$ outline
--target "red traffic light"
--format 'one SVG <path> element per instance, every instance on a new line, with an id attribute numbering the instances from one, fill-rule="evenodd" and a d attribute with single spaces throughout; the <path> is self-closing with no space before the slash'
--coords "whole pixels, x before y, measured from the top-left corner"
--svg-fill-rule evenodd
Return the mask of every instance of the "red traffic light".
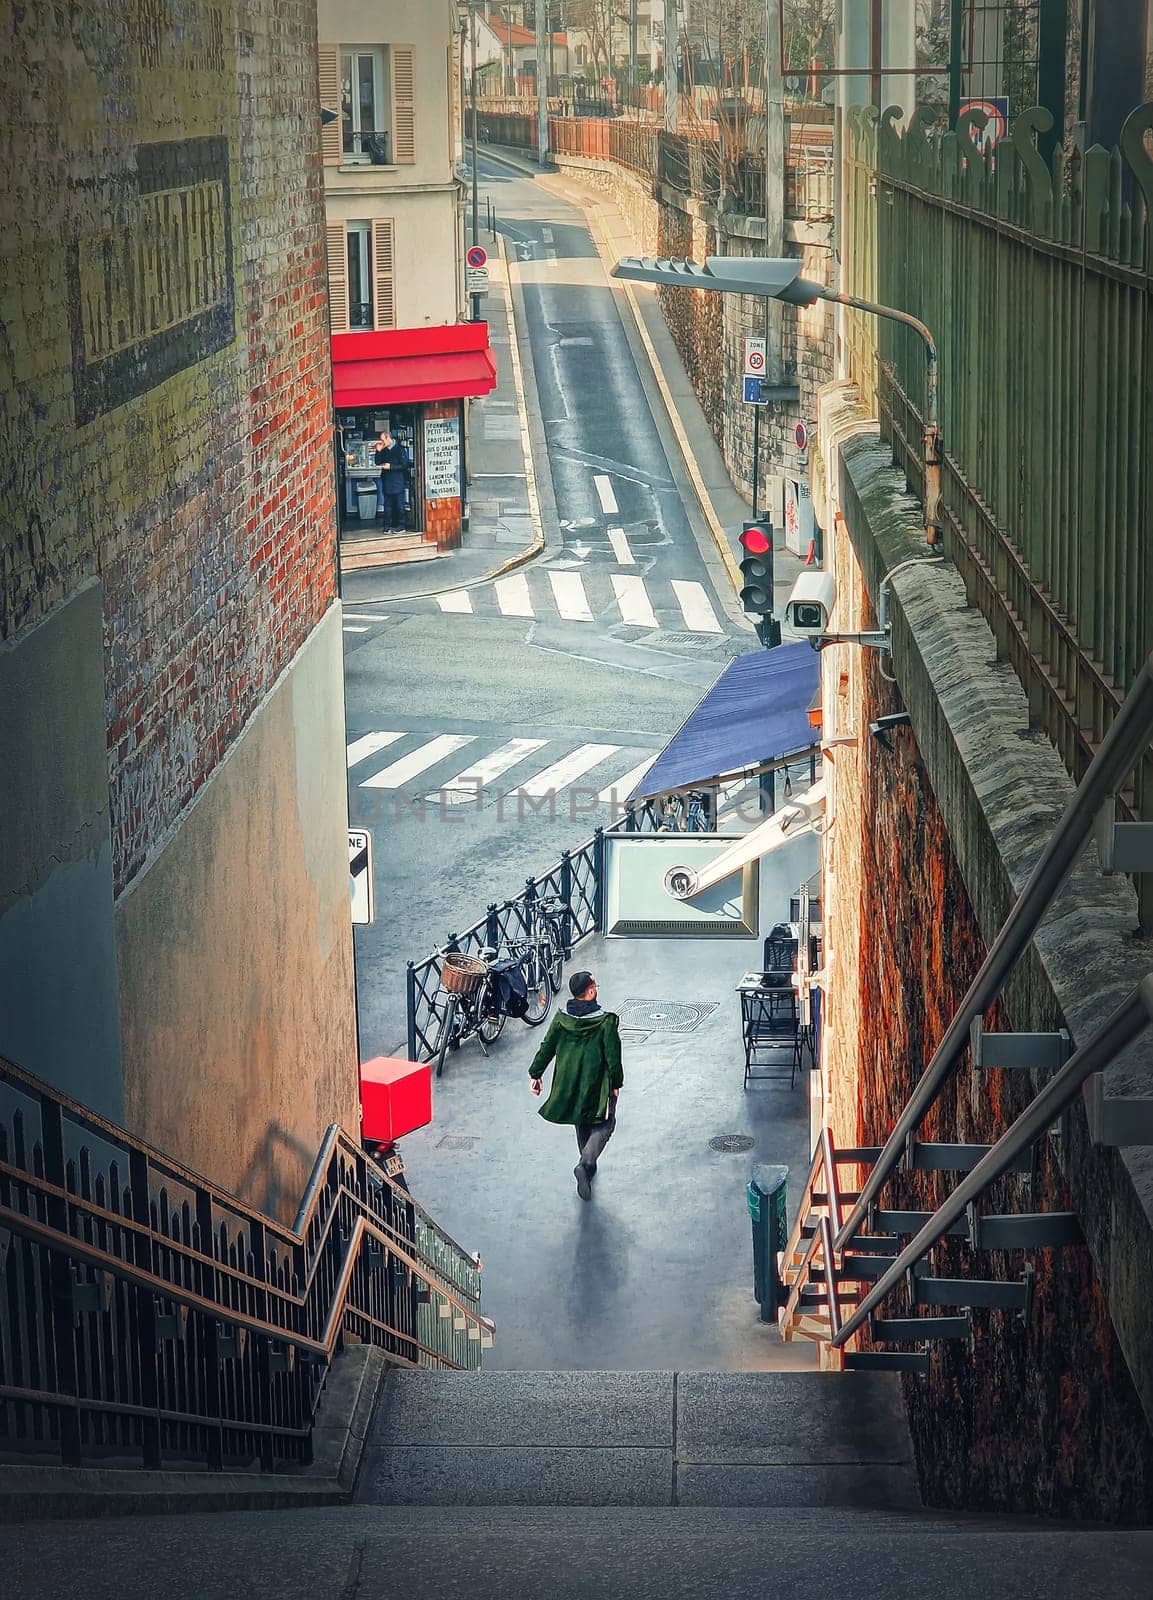
<path id="1" fill-rule="evenodd" d="M 739 543 L 748 554 L 757 555 L 765 554 L 773 550 L 772 541 L 769 533 L 764 527 L 754 524 L 744 528 L 739 537 Z"/>

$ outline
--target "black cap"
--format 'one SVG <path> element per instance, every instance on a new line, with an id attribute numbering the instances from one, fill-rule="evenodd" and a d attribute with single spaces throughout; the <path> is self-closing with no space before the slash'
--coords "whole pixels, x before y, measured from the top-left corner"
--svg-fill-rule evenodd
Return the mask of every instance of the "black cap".
<path id="1" fill-rule="evenodd" d="M 569 980 L 570 993 L 574 998 L 578 998 L 584 994 L 594 982 L 594 978 L 591 972 L 582 970 L 572 974 Z"/>

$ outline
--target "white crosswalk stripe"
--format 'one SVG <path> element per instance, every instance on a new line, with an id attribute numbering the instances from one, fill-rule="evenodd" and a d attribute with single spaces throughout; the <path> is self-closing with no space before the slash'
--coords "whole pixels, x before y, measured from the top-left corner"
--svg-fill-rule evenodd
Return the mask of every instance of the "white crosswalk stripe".
<path id="1" fill-rule="evenodd" d="M 626 535 L 623 529 L 619 527 L 609 527 L 608 536 L 617 562 L 622 565 L 635 565 L 635 560 Z"/>
<path id="2" fill-rule="evenodd" d="M 535 615 L 526 577 L 522 572 L 499 580 L 494 585 L 496 596 L 501 613 L 509 616 L 531 617 Z"/>
<path id="3" fill-rule="evenodd" d="M 443 785 L 439 792 L 449 804 L 462 804 L 476 800 L 482 789 L 492 783 L 510 769 L 547 744 L 547 739 L 515 738 L 487 756 L 476 762 Z"/>
<path id="4" fill-rule="evenodd" d="M 606 475 L 595 475 L 593 481 L 602 510 L 607 515 L 618 515 L 619 509 L 611 481 Z"/>
<path id="5" fill-rule="evenodd" d="M 723 629 L 710 602 L 704 586 L 698 582 L 673 579 L 671 585 L 680 607 L 686 628 L 695 632 L 723 633 Z"/>
<path id="6" fill-rule="evenodd" d="M 460 590 L 446 592 L 436 596 L 440 611 L 452 613 L 471 613 L 473 609 L 471 597 L 467 591 Z"/>
<path id="7" fill-rule="evenodd" d="M 612 744 L 585 744 L 546 768 L 518 787 L 521 793 L 531 796 L 543 796 L 567 786 L 618 751 L 622 747 Z"/>
<path id="8" fill-rule="evenodd" d="M 372 732 L 355 740 L 347 746 L 347 764 L 349 768 L 368 758 L 379 750 L 396 742 L 404 736 L 398 732 Z"/>
<path id="9" fill-rule="evenodd" d="M 650 628 L 657 628 L 658 622 L 647 593 L 643 579 L 637 576 L 613 573 L 611 579 L 622 619 L 625 623 Z"/>
<path id="10" fill-rule="evenodd" d="M 649 753 L 642 762 L 611 784 L 598 795 L 598 803 L 616 806 L 622 806 L 632 790 L 652 765 L 655 758 L 654 753 Z"/>
<path id="11" fill-rule="evenodd" d="M 363 626 L 353 625 L 346 623 L 343 626 L 343 632 L 355 634 L 367 632 L 369 629 L 367 625 Z"/>
<path id="12" fill-rule="evenodd" d="M 446 735 L 436 736 L 414 751 L 408 753 L 362 782 L 360 787 L 390 789 L 397 788 L 426 771 L 457 750 L 474 741 L 475 735 Z"/>
<path id="13" fill-rule="evenodd" d="M 549 578 L 558 611 L 562 619 L 577 621 L 593 621 L 581 575 L 577 573 L 550 571 Z"/>

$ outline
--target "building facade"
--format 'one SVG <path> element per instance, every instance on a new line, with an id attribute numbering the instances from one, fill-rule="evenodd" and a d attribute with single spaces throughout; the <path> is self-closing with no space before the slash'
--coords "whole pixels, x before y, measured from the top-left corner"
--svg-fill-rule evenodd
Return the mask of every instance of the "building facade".
<path id="1" fill-rule="evenodd" d="M 451 0 L 401 0 L 382 8 L 355 0 L 321 0 L 319 7 L 319 70 L 336 445 L 335 463 L 341 536 L 349 551 L 394 558 L 418 547 L 446 548 L 460 542 L 465 494 L 465 402 L 496 385 L 485 323 L 469 323 L 464 283 L 462 186 L 455 173 L 460 144 L 460 50 L 462 35 Z M 379 538 L 372 445 L 385 427 L 407 447 L 412 461 L 406 508 L 406 533 L 390 541 Z"/>
<path id="2" fill-rule="evenodd" d="M 241 13 L 206 0 L 159 0 L 112 25 L 100 0 L 75 0 L 65 33 L 51 10 L 31 9 L 7 36 L 0 74 L 5 106 L 7 220 L 2 235 L 0 668 L 0 1054 L 259 1205 L 291 1217 L 328 1123 L 356 1128 L 358 1091 L 346 846 L 341 625 L 335 585 L 335 528 L 314 14 L 306 0 L 250 0 Z"/>

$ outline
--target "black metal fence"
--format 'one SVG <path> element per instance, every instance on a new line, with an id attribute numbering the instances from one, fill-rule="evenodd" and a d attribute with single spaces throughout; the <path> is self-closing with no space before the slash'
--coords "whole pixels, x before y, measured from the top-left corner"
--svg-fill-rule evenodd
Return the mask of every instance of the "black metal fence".
<path id="1" fill-rule="evenodd" d="M 485 915 L 463 932 L 450 934 L 443 947 L 419 962 L 409 962 L 406 971 L 407 1047 L 410 1060 L 429 1060 L 435 1052 L 445 1005 L 439 985 L 444 958 L 449 953 L 477 954 L 486 947 L 499 948 L 502 944 L 529 936 L 532 925 L 532 905 L 540 899 L 560 900 L 559 919 L 566 961 L 579 941 L 604 927 L 605 829 L 600 828 L 576 850 L 563 852 L 559 861 L 549 871 L 526 881 L 524 889 L 515 897 L 488 905 Z M 629 809 L 607 832 L 659 832 L 662 824 L 650 801 L 635 809 Z"/>
<path id="2" fill-rule="evenodd" d="M 293 1468 L 310 1460 L 312 1424 L 327 1369 L 346 1338 L 374 1344 L 401 1366 L 477 1367 L 492 1330 L 479 1311 L 480 1267 L 336 1127 L 330 1127 L 293 1226 L 277 1223 L 0 1058 L 0 1455 L 75 1465 L 96 1461 L 155 1469 L 173 1461 L 234 1470 Z"/>

